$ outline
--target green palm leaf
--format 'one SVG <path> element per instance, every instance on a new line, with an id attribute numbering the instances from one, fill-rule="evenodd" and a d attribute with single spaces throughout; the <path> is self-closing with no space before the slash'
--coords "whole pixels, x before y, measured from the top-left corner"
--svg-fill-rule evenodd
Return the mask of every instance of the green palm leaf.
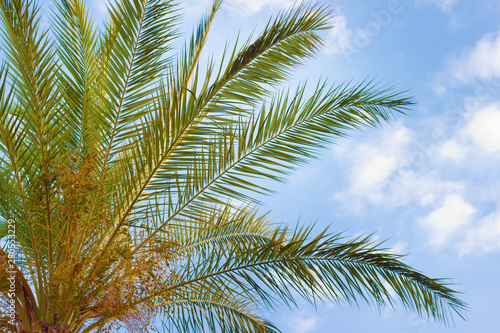
<path id="1" fill-rule="evenodd" d="M 209 232 L 202 231 L 193 244 L 181 249 L 180 253 L 187 258 L 179 273 L 179 282 L 170 288 L 174 290 L 195 285 L 208 290 L 214 286 L 233 286 L 244 291 L 251 290 L 254 298 L 260 298 L 256 303 L 272 308 L 277 297 L 287 304 L 296 303 L 291 289 L 306 299 L 314 302 L 329 299 L 340 303 L 345 302 L 356 304 L 361 301 L 380 306 L 393 305 L 394 296 L 408 309 L 421 314 L 427 313 L 436 319 L 445 321 L 450 318 L 448 311 L 460 314 L 464 307 L 464 303 L 457 299 L 452 290 L 447 287 L 442 280 L 429 278 L 415 271 L 400 261 L 400 256 L 386 253 L 384 248 L 367 238 L 360 238 L 344 241 L 341 234 L 329 235 L 327 229 L 315 237 L 311 237 L 312 228 L 300 228 L 292 232 L 287 229 L 276 229 L 268 233 L 254 232 L 262 227 L 262 218 L 257 219 L 252 213 L 244 217 L 245 210 L 234 215 L 228 214 L 224 210 L 216 223 L 210 222 L 215 228 Z M 223 249 L 214 253 L 213 248 Z M 225 225 L 219 221 L 226 220 Z M 245 294 L 245 298 L 252 297 Z"/>

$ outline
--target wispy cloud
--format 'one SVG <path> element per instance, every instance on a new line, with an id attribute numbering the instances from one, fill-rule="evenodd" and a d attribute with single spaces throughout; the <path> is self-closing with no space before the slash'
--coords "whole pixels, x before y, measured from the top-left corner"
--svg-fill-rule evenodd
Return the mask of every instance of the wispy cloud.
<path id="1" fill-rule="evenodd" d="M 488 152 L 495 152 L 500 151 L 500 105 L 491 105 L 475 113 L 472 118 L 466 129 L 475 144 L 486 150 Z"/>
<path id="2" fill-rule="evenodd" d="M 456 167 L 469 168 L 471 161 L 480 162 L 481 165 L 487 168 L 493 167 L 497 163 L 500 158 L 500 132 L 498 129 L 500 122 L 500 100 L 495 103 L 479 103 L 472 108 L 466 108 L 461 111 L 461 119 L 453 129 L 447 128 L 447 132 L 446 139 L 438 144 L 435 155 L 436 159 L 442 166 L 448 164 Z M 446 124 L 441 124 L 441 126 L 446 126 Z"/>
<path id="3" fill-rule="evenodd" d="M 391 209 L 409 204 L 416 204 L 424 208 L 442 196 L 460 192 L 462 188 L 460 183 L 443 179 L 438 172 L 429 168 L 427 163 L 433 156 L 436 143 L 432 141 L 426 146 L 425 140 L 416 137 L 414 132 L 407 128 L 401 122 L 381 133 L 379 137 L 371 137 L 361 142 L 349 142 L 342 147 L 334 149 L 334 156 L 345 161 L 351 169 L 346 188 L 334 195 L 334 200 L 340 203 L 351 213 L 363 213 L 367 207 L 372 206 L 383 207 Z"/>
<path id="4" fill-rule="evenodd" d="M 387 2 L 386 8 L 370 11 L 370 18 L 363 26 L 354 28 L 348 27 L 348 18 L 342 12 L 341 8 L 335 8 L 334 12 L 336 15 L 332 20 L 333 29 L 331 31 L 325 49 L 326 52 L 332 54 L 342 54 L 349 62 L 354 54 L 357 54 L 367 47 L 388 27 L 394 22 L 396 17 L 403 12 L 404 8 L 403 3 L 396 0 Z"/>
<path id="5" fill-rule="evenodd" d="M 321 168 L 317 167 L 312 167 L 308 166 L 307 168 L 303 168 L 296 171 L 291 174 L 289 183 L 293 186 L 298 186 L 310 184 L 317 179 L 317 177 L 321 170 Z"/>
<path id="6" fill-rule="evenodd" d="M 473 254 L 484 254 L 494 252 L 500 252 L 500 209 L 481 217 L 479 210 L 468 202 L 461 196 L 450 196 L 445 199 L 444 203 L 421 220 L 419 224 L 422 230 L 426 233 L 429 245 L 435 249 L 442 249 L 446 247 L 452 247 L 456 248 L 458 255 L 463 256 Z"/>
<path id="7" fill-rule="evenodd" d="M 351 171 L 346 181 L 346 187 L 335 194 L 334 200 L 340 203 L 348 213 L 355 214 L 383 208 L 392 211 L 397 208 L 412 209 L 428 245 L 435 250 L 456 249 L 456 253 L 460 255 L 475 253 L 500 252 L 500 211 L 492 212 L 490 206 L 496 204 L 500 207 L 500 197 L 495 189 L 500 183 L 500 175 L 494 172 L 500 162 L 500 135 L 497 129 L 500 122 L 500 104 L 479 104 L 472 108 L 468 108 L 466 114 L 458 123 L 452 126 L 445 122 L 429 122 L 428 126 L 435 126 L 442 134 L 435 140 L 426 139 L 424 131 L 411 130 L 400 122 L 384 131 L 378 131 L 376 135 L 350 141 L 334 149 L 334 157 L 343 161 Z M 398 251 L 403 250 L 406 244 L 397 245 Z"/>
<path id="8" fill-rule="evenodd" d="M 454 6 L 457 1 L 458 0 L 416 0 L 417 3 L 431 3 L 436 5 L 444 11 L 448 11 Z"/>
<path id="9" fill-rule="evenodd" d="M 454 5 L 457 1 L 458 0 L 430 0 L 437 5 L 443 10 L 450 10 Z"/>
<path id="10" fill-rule="evenodd" d="M 326 52 L 334 54 L 342 54 L 347 52 L 351 48 L 353 43 L 353 39 L 355 32 L 347 27 L 347 17 L 338 13 L 333 19 L 332 23 L 333 27 L 330 32 L 329 39 L 326 49 Z M 334 12 L 341 12 L 338 8 Z"/>
<path id="11" fill-rule="evenodd" d="M 434 210 L 423 219 L 420 222 L 421 228 L 427 233 L 429 245 L 436 247 L 442 246 L 461 229 L 467 226 L 473 219 L 477 211 L 476 209 L 464 200 L 464 198 L 458 195 L 451 195 L 446 198 L 441 206 Z"/>
<path id="12" fill-rule="evenodd" d="M 249 15 L 257 13 L 264 9 L 269 8 L 273 9 L 276 8 L 285 8 L 293 5 L 297 2 L 293 0 L 227 0 L 226 2 L 229 8 L 234 11 L 244 15 Z"/>
<path id="13" fill-rule="evenodd" d="M 390 248 L 390 252 L 393 253 L 398 254 L 405 255 L 407 251 L 408 243 L 403 241 L 398 241 L 395 245 Z"/>
<path id="14" fill-rule="evenodd" d="M 321 320 L 317 314 L 312 314 L 304 311 L 300 311 L 290 319 L 290 326 L 291 332 L 298 333 L 307 333 L 312 332 L 319 328 Z"/>
<path id="15" fill-rule="evenodd" d="M 463 83 L 469 83 L 477 79 L 488 80 L 500 78 L 500 32 L 488 33 L 479 40 L 474 47 L 464 49 L 459 57 L 452 58 L 450 61 L 449 70 L 453 78 Z"/>
<path id="16" fill-rule="evenodd" d="M 500 252 L 500 209 L 476 222 L 468 231 L 463 241 L 459 245 L 459 251 L 460 255 L 465 255 L 471 253 L 481 253 Z"/>
<path id="17" fill-rule="evenodd" d="M 466 147 L 465 147 L 455 139 L 449 139 L 442 143 L 438 147 L 438 154 L 437 152 L 438 157 L 445 161 L 449 161 L 458 162 L 463 160 L 466 156 L 468 152 Z"/>

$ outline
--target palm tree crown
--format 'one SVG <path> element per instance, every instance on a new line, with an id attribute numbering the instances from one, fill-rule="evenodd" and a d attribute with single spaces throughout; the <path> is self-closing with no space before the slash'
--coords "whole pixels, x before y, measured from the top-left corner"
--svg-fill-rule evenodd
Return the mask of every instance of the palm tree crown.
<path id="1" fill-rule="evenodd" d="M 404 93 L 365 82 L 358 85 L 317 83 L 312 94 L 306 83 L 293 90 L 282 87 L 296 66 L 314 55 L 323 43 L 319 33 L 329 27 L 330 13 L 324 6 L 300 5 L 273 18 L 256 38 L 226 48 L 220 59 L 212 58 L 205 64 L 199 63 L 210 27 L 222 1 L 216 0 L 183 47 L 175 51 L 179 18 L 178 4 L 168 0 L 113 0 L 109 5 L 110 21 L 99 31 L 81 0 L 57 0 L 50 31 L 40 25 L 39 5 L 34 0 L 3 0 L 1 4 L 4 63 L 0 73 L 0 218 L 0 237 L 5 241 L 0 252 L 0 294 L 2 326 L 22 332 L 90 332 L 120 329 L 142 332 L 161 321 L 167 331 L 192 332 L 278 332 L 277 328 L 259 315 L 259 309 L 294 304 L 298 295 L 314 303 L 326 299 L 341 303 L 365 302 L 379 306 L 391 305 L 397 300 L 410 309 L 446 322 L 454 312 L 461 314 L 466 306 L 443 281 L 426 277 L 366 238 L 347 240 L 326 230 L 315 236 L 310 227 L 291 230 L 274 225 L 268 214 L 259 213 L 257 195 L 268 192 L 268 180 L 282 180 L 290 170 L 314 157 L 317 151 L 354 129 L 386 123 L 413 103 Z"/>

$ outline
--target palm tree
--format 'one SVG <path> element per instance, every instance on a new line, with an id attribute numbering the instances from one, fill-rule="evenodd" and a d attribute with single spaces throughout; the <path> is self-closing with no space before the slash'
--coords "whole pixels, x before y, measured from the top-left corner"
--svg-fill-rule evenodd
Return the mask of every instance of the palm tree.
<path id="1" fill-rule="evenodd" d="M 354 129 L 386 123 L 413 103 L 405 93 L 366 82 L 357 85 L 318 83 L 310 95 L 306 83 L 294 90 L 281 88 L 295 67 L 314 55 L 323 43 L 319 33 L 327 28 L 331 15 L 325 7 L 302 5 L 277 15 L 256 38 L 225 49 L 221 59 L 210 58 L 207 64 L 199 63 L 208 32 L 221 1 L 216 0 L 184 46 L 175 52 L 173 45 L 178 42 L 179 6 L 168 0 L 123 0 L 109 4 L 110 21 L 101 31 L 96 27 L 81 0 L 58 0 L 50 31 L 40 25 L 39 5 L 31 0 L 2 0 L 2 11 L 4 64 L 0 74 L 1 219 L 1 280 L 2 327 L 20 332 L 75 332 L 116 331 L 121 327 L 141 333 L 160 323 L 169 331 L 278 332 L 278 328 L 258 314 L 261 309 L 272 309 L 282 303 L 293 307 L 298 296 L 314 303 L 323 300 L 355 304 L 359 302 L 390 307 L 397 300 L 406 308 L 447 323 L 466 306 L 442 280 L 427 278 L 366 237 L 348 240 L 327 230 L 315 235 L 311 227 L 286 228 L 275 225 L 269 215 L 260 212 L 257 198 L 268 191 L 269 180 L 283 181 L 288 171 L 314 157 L 317 151 Z"/>

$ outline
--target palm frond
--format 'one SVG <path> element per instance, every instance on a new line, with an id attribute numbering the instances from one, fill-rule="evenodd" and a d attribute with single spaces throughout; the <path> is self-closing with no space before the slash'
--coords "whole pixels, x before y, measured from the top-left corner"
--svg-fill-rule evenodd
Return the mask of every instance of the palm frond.
<path id="1" fill-rule="evenodd" d="M 231 238 L 222 228 L 218 237 L 211 236 L 203 246 L 190 247 L 190 254 L 180 267 L 178 273 L 180 280 L 169 289 L 174 290 L 195 286 L 201 289 L 213 286 L 234 286 L 251 293 L 262 300 L 257 303 L 273 307 L 278 299 L 289 305 L 295 303 L 295 297 L 291 290 L 312 302 L 329 299 L 341 303 L 357 304 L 363 302 L 381 307 L 393 306 L 395 298 L 406 308 L 422 315 L 427 314 L 434 319 L 448 323 L 454 313 L 461 315 L 465 308 L 465 304 L 457 298 L 457 293 L 447 287 L 443 279 L 431 279 L 409 267 L 400 260 L 401 256 L 388 253 L 368 237 L 344 241 L 342 234 L 330 235 L 327 228 L 317 236 L 311 237 L 312 227 L 297 229 L 291 233 L 287 228 L 275 230 L 273 234 L 266 237 L 256 238 L 249 234 Z M 223 251 L 209 251 L 214 248 L 221 249 Z M 228 223 L 235 223 L 229 219 Z"/>
<path id="2" fill-rule="evenodd" d="M 156 89 L 156 83 L 167 68 L 169 59 L 164 56 L 172 48 L 172 41 L 175 36 L 176 16 L 172 15 L 176 9 L 173 1 L 155 0 L 144 0 L 140 1 L 121 1 L 110 5 L 110 23 L 107 29 L 102 46 L 102 65 L 105 71 L 105 90 L 104 95 L 107 100 L 105 115 L 110 125 L 106 132 L 106 149 L 108 156 L 119 143 L 115 141 L 117 133 L 121 130 L 128 127 L 147 113 L 143 108 L 151 102 L 151 95 Z"/>
<path id="3" fill-rule="evenodd" d="M 62 0 L 56 4 L 58 11 L 55 15 L 54 24 L 54 31 L 59 43 L 58 53 L 63 64 L 62 83 L 65 89 L 64 100 L 64 113 L 68 115 L 66 126 L 72 130 L 68 133 L 67 142 L 68 150 L 81 150 L 86 153 L 91 153 L 87 150 L 100 144 L 101 139 L 93 136 L 100 134 L 95 128 L 102 128 L 103 124 L 99 122 L 99 110 L 103 107 L 101 99 L 102 87 L 98 81 L 103 79 L 103 69 L 100 65 L 99 58 L 100 40 L 92 19 L 88 11 L 80 0 Z"/>
<path id="4" fill-rule="evenodd" d="M 180 295 L 176 295 L 174 300 L 166 304 L 166 312 L 173 311 L 177 314 L 175 317 L 170 316 L 166 316 L 162 323 L 163 330 L 170 331 L 175 330 L 181 332 L 244 332 L 267 333 L 279 332 L 278 328 L 268 321 L 255 314 L 255 310 L 249 302 L 245 303 L 235 295 L 226 291 L 220 294 L 204 289 L 204 294 L 198 296 L 196 291 L 190 290 L 186 290 L 185 298 Z"/>
<path id="5" fill-rule="evenodd" d="M 129 169 L 140 171 L 135 177 L 140 179 L 141 184 L 131 202 L 134 206 L 144 192 L 148 192 L 159 187 L 168 187 L 168 180 L 172 178 L 173 170 L 194 163 L 192 157 L 193 151 L 215 134 L 222 124 L 233 122 L 232 118 L 217 116 L 218 109 L 224 110 L 226 116 L 233 108 L 228 104 L 229 98 L 227 91 L 235 91 L 236 87 L 244 84 L 253 84 L 255 89 L 243 89 L 248 94 L 253 94 L 265 97 L 261 89 L 253 91 L 262 84 L 275 85 L 285 78 L 284 73 L 300 63 L 302 59 L 311 56 L 321 43 L 317 32 L 325 28 L 329 14 L 324 8 L 310 7 L 303 7 L 287 12 L 270 22 L 259 38 L 253 44 L 248 43 L 238 52 L 234 49 L 225 71 L 221 66 L 215 83 L 209 84 L 212 71 L 212 66 L 207 69 L 202 87 L 198 88 L 197 64 L 211 21 L 221 2 L 215 1 L 210 14 L 202 21 L 183 54 L 178 68 L 179 78 L 173 77 L 165 92 L 168 98 L 161 94 L 156 105 L 156 113 L 150 122 L 144 123 L 134 139 L 135 144 L 130 146 L 136 151 L 128 154 L 130 156 L 148 156 L 149 162 L 130 158 L 129 162 L 134 166 Z M 230 98 L 236 103 L 248 102 L 252 97 L 236 98 L 242 94 L 238 93 Z M 194 74 L 193 85 L 188 88 L 187 84 Z M 253 74 L 257 72 L 266 72 L 265 76 Z M 198 89 L 202 89 L 196 97 Z M 132 205 L 126 210 L 131 211 Z"/>
<path id="6" fill-rule="evenodd" d="M 167 189 L 170 200 L 176 203 L 164 224 L 175 223 L 176 219 L 191 219 L 200 216 L 214 204 L 224 204 L 230 198 L 253 202 L 252 192 L 264 193 L 269 191 L 257 182 L 256 178 L 271 179 L 282 181 L 285 174 L 295 167 L 314 157 L 318 150 L 348 134 L 350 130 L 368 126 L 373 127 L 389 121 L 396 113 L 403 112 L 412 104 L 412 100 L 404 94 L 391 89 L 379 89 L 370 83 L 365 82 L 357 85 L 344 84 L 328 88 L 326 84 L 319 84 L 310 98 L 305 97 L 306 86 L 302 85 L 292 94 L 286 91 L 276 96 L 268 105 L 264 104 L 260 113 L 248 120 L 243 119 L 237 128 L 224 128 L 210 140 L 205 141 L 198 150 L 192 152 L 193 157 L 189 159 L 183 164 L 179 161 L 172 162 L 178 172 L 185 164 L 187 169 L 181 173 L 183 179 L 171 173 L 168 178 L 157 178 L 152 181 L 150 188 L 162 193 Z M 165 164 L 168 168 L 170 161 Z"/>

